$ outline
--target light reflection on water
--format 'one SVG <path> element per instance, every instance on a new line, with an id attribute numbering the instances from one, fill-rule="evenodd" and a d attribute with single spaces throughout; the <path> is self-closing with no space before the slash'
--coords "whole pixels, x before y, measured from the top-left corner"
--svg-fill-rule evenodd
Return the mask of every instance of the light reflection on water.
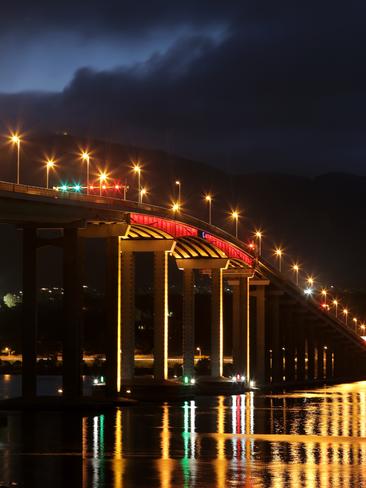
<path id="1" fill-rule="evenodd" d="M 228 487 L 232 486 L 269 487 L 308 487 L 333 488 L 366 486 L 366 382 L 320 389 L 315 391 L 280 395 L 245 394 L 228 397 L 199 398 L 172 404 L 145 404 L 83 416 L 57 413 L 15 414 L 6 415 L 7 425 L 0 423 L 0 482 L 17 482 L 21 486 L 80 486 L 84 488 L 160 486 L 166 488 L 174 486 L 193 487 Z"/>

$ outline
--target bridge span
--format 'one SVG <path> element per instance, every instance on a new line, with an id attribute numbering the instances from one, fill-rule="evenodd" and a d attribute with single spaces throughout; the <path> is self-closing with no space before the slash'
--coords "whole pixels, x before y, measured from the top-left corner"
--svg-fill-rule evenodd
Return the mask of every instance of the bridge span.
<path id="1" fill-rule="evenodd" d="M 135 254 L 141 252 L 152 252 L 154 260 L 154 379 L 163 382 L 169 378 L 168 363 L 169 342 L 168 317 L 168 263 L 174 261 L 183 274 L 183 373 L 190 382 L 195 380 L 194 357 L 195 349 L 194 278 L 196 269 L 211 276 L 211 303 L 210 358 L 211 378 L 217 380 L 223 377 L 224 351 L 224 327 L 231 327 L 233 340 L 232 358 L 235 375 L 245 386 L 295 384 L 363 378 L 366 373 L 366 343 L 357 333 L 319 306 L 311 297 L 306 297 L 300 288 L 287 279 L 260 256 L 250 253 L 246 245 L 225 231 L 188 215 L 157 206 L 101 196 L 78 194 L 0 182 L 0 223 L 13 224 L 22 229 L 23 249 L 23 298 L 22 339 L 23 397 L 36 396 L 37 281 L 37 248 L 47 245 L 61 246 L 63 250 L 64 323 L 63 354 L 63 392 L 68 398 L 81 396 L 82 343 L 81 338 L 82 305 L 81 258 L 83 239 L 105 239 L 107 252 L 107 283 L 106 296 L 108 313 L 104 325 L 108 344 L 106 352 L 107 390 L 112 396 L 124 392 L 125 387 L 134 383 L 135 319 Z M 231 287 L 233 298 L 232 324 L 225 324 L 223 311 L 224 281 Z M 59 238 L 45 239 L 43 230 L 59 229 Z"/>

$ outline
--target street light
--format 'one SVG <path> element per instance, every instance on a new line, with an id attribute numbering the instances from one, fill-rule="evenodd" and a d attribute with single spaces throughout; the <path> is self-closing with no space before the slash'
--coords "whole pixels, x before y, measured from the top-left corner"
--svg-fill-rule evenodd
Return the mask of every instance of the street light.
<path id="1" fill-rule="evenodd" d="M 342 312 L 344 315 L 345 319 L 345 323 L 347 326 L 348 318 L 348 309 L 344 308 Z"/>
<path id="2" fill-rule="evenodd" d="M 177 179 L 175 183 L 178 187 L 178 202 L 180 206 L 181 200 L 181 182 L 178 180 Z"/>
<path id="3" fill-rule="evenodd" d="M 177 213 L 179 213 L 180 209 L 180 204 L 177 202 L 173 202 L 171 207 L 171 211 L 172 210 L 174 214 Z"/>
<path id="4" fill-rule="evenodd" d="M 106 182 L 108 178 L 108 174 L 104 171 L 105 172 L 100 171 L 99 176 L 99 194 L 101 197 L 102 193 L 102 183 L 104 183 Z"/>
<path id="5" fill-rule="evenodd" d="M 133 170 L 138 177 L 138 203 L 140 203 L 142 202 L 141 197 L 142 197 L 141 192 L 141 166 L 137 163 L 133 165 Z"/>
<path id="6" fill-rule="evenodd" d="M 49 186 L 49 173 L 50 169 L 54 168 L 55 164 L 55 161 L 52 159 L 46 161 L 46 187 L 48 190 Z"/>
<path id="7" fill-rule="evenodd" d="M 336 299 L 334 299 L 333 302 L 332 302 L 335 307 L 335 315 L 337 319 L 338 316 L 338 300 Z"/>
<path id="8" fill-rule="evenodd" d="M 212 196 L 209 194 L 208 193 L 205 197 L 205 201 L 207 202 L 208 206 L 208 222 L 211 226 L 212 220 Z"/>
<path id="9" fill-rule="evenodd" d="M 296 284 L 298 287 L 299 283 L 299 273 L 300 269 L 301 269 L 299 264 L 295 263 L 294 265 L 293 263 L 292 269 L 295 274 L 296 280 Z"/>
<path id="10" fill-rule="evenodd" d="M 358 319 L 355 317 L 354 316 L 353 321 L 355 325 L 354 324 L 355 328 L 355 332 L 357 332 L 357 327 Z"/>
<path id="11" fill-rule="evenodd" d="M 81 156 L 82 160 L 86 162 L 87 171 L 86 180 L 87 194 L 89 194 L 89 187 L 90 163 L 90 154 L 86 151 L 82 151 Z"/>
<path id="12" fill-rule="evenodd" d="M 235 221 L 235 237 L 238 238 L 238 221 L 240 216 L 238 211 L 237 210 L 233 210 L 231 214 L 231 218 Z"/>
<path id="13" fill-rule="evenodd" d="M 321 295 L 324 296 L 324 303 L 326 306 L 327 302 L 327 291 L 324 287 L 321 291 Z"/>
<path id="14" fill-rule="evenodd" d="M 312 276 L 308 276 L 306 280 L 306 281 L 308 284 L 308 285 L 312 287 L 314 284 L 314 278 Z"/>
<path id="15" fill-rule="evenodd" d="M 201 348 L 200 347 L 196 347 L 196 349 L 199 354 L 199 356 L 202 356 Z"/>
<path id="16" fill-rule="evenodd" d="M 365 332 L 366 326 L 364 323 L 361 323 L 360 326 L 361 331 L 361 335 L 363 334 L 364 336 Z"/>
<path id="17" fill-rule="evenodd" d="M 146 188 L 141 188 L 140 193 L 140 198 L 141 196 L 140 200 L 141 204 L 143 201 L 143 196 L 147 195 L 147 191 Z"/>
<path id="18" fill-rule="evenodd" d="M 278 260 L 279 266 L 279 271 L 282 272 L 282 262 L 283 250 L 281 248 L 277 248 L 274 250 L 274 254 L 275 256 Z"/>
<path id="19" fill-rule="evenodd" d="M 16 145 L 17 149 L 17 164 L 16 179 L 16 183 L 19 184 L 20 180 L 20 145 L 21 141 L 20 137 L 17 133 L 13 133 L 10 137 L 10 140 L 13 145 Z"/>
<path id="20" fill-rule="evenodd" d="M 255 238 L 256 238 L 257 242 L 258 255 L 261 256 L 262 252 L 262 238 L 263 234 L 261 230 L 256 230 L 254 234 Z"/>

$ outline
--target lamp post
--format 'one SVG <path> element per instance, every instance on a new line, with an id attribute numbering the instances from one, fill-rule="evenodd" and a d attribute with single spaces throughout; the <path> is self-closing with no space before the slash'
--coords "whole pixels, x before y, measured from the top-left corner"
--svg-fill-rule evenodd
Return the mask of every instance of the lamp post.
<path id="1" fill-rule="evenodd" d="M 300 267 L 296 262 L 294 265 L 293 263 L 292 269 L 295 275 L 295 279 L 297 287 L 299 284 L 299 273 Z"/>
<path id="2" fill-rule="evenodd" d="M 16 171 L 16 184 L 19 184 L 20 182 L 20 145 L 21 141 L 20 136 L 16 133 L 15 133 L 11 135 L 10 140 L 13 144 L 14 146 L 15 144 L 17 148 Z"/>
<path id="3" fill-rule="evenodd" d="M 327 291 L 324 287 L 321 291 L 321 294 L 324 298 L 324 304 L 327 305 Z"/>
<path id="4" fill-rule="evenodd" d="M 233 210 L 235 211 L 232 211 L 231 216 L 235 223 L 235 236 L 238 240 L 238 228 L 239 212 L 237 210 Z"/>
<path id="5" fill-rule="evenodd" d="M 212 196 L 209 194 L 208 193 L 205 197 L 205 201 L 207 202 L 208 208 L 208 222 L 211 226 L 212 220 Z"/>
<path id="6" fill-rule="evenodd" d="M 334 299 L 333 302 L 332 302 L 335 308 L 335 315 L 337 319 L 338 317 L 338 300 L 336 299 Z"/>
<path id="7" fill-rule="evenodd" d="M 100 172 L 99 175 L 99 194 L 101 197 L 102 193 L 102 183 L 105 183 L 107 181 L 108 177 L 107 173 L 105 172 Z"/>
<path id="8" fill-rule="evenodd" d="M 355 316 L 353 319 L 354 327 L 355 327 L 355 331 L 357 334 L 357 328 L 358 320 Z"/>
<path id="9" fill-rule="evenodd" d="M 345 323 L 347 326 L 348 318 L 348 309 L 344 308 L 346 309 L 343 309 L 342 313 L 344 314 L 345 319 Z"/>
<path id="10" fill-rule="evenodd" d="M 200 357 L 202 356 L 201 348 L 200 347 L 196 347 L 196 349 Z"/>
<path id="11" fill-rule="evenodd" d="M 46 161 L 46 187 L 48 190 L 49 186 L 49 173 L 50 169 L 54 168 L 55 164 L 54 160 L 51 159 Z"/>
<path id="12" fill-rule="evenodd" d="M 283 250 L 280 248 L 276 248 L 274 252 L 274 254 L 278 260 L 279 266 L 279 272 L 282 272 L 282 262 Z"/>
<path id="13" fill-rule="evenodd" d="M 365 335 L 365 333 L 366 325 L 363 323 L 361 323 L 360 328 L 360 335 Z"/>
<path id="14" fill-rule="evenodd" d="M 177 179 L 175 183 L 176 185 L 177 187 L 178 185 L 178 201 L 177 199 L 179 206 L 181 203 L 181 182 L 178 180 Z"/>
<path id="15" fill-rule="evenodd" d="M 140 198 L 141 196 L 140 201 L 141 204 L 143 201 L 143 196 L 147 195 L 147 191 L 146 188 L 141 188 L 140 193 L 141 193 Z"/>
<path id="16" fill-rule="evenodd" d="M 141 196 L 141 166 L 138 164 L 134 164 L 133 169 L 138 178 L 138 203 L 141 203 L 142 199 L 141 201 L 142 194 Z"/>
<path id="17" fill-rule="evenodd" d="M 86 166 L 87 170 L 86 175 L 86 193 L 89 194 L 89 185 L 90 177 L 89 179 L 90 173 L 90 155 L 87 151 L 83 151 L 81 154 L 81 156 L 82 160 L 86 162 Z"/>
<path id="18" fill-rule="evenodd" d="M 258 255 L 261 256 L 262 252 L 262 238 L 263 234 L 262 231 L 258 230 L 256 230 L 254 234 L 255 238 L 256 238 L 257 242 Z"/>
<path id="19" fill-rule="evenodd" d="M 175 214 L 174 215 L 180 212 L 180 204 L 177 202 L 173 202 L 171 207 L 171 211 Z"/>

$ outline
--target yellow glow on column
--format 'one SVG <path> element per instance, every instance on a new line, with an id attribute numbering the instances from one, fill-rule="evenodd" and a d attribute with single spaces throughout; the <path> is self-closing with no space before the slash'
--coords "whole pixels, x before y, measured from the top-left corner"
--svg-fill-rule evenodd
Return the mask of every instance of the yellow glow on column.
<path id="1" fill-rule="evenodd" d="M 88 477 L 87 464 L 88 460 L 87 453 L 88 430 L 87 421 L 87 417 L 83 417 L 82 420 L 82 486 L 83 488 L 87 488 L 88 484 Z"/>
<path id="2" fill-rule="evenodd" d="M 121 239 L 119 236 L 118 241 L 118 277 L 117 282 L 118 280 L 117 303 L 118 301 L 117 308 L 117 392 L 119 393 L 121 390 L 121 378 L 122 374 L 121 367 L 121 353 L 122 355 L 121 346 Z"/>
<path id="3" fill-rule="evenodd" d="M 168 379 L 168 253 L 166 250 L 164 253 L 164 379 Z"/>
<path id="4" fill-rule="evenodd" d="M 220 321 L 219 325 L 220 329 L 219 336 L 219 375 L 223 377 L 223 270 L 224 269 L 220 268 L 219 273 L 219 278 L 220 296 L 219 301 L 220 299 L 219 307 Z"/>
<path id="5" fill-rule="evenodd" d="M 249 278 L 250 277 L 246 278 L 247 282 L 246 291 L 246 317 L 247 317 L 246 321 L 247 325 L 246 336 L 246 362 L 247 360 L 246 369 L 246 379 L 249 384 L 250 378 L 251 380 L 250 361 L 250 291 L 249 293 L 250 282 Z"/>

